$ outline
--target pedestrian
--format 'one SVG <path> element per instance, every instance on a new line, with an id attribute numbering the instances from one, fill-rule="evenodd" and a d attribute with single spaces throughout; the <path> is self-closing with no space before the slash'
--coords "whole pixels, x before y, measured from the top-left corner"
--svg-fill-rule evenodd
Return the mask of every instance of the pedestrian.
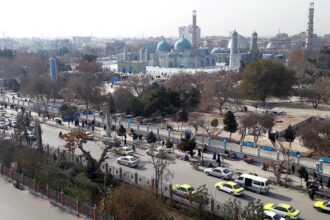
<path id="1" fill-rule="evenodd" d="M 162 142 L 162 146 L 164 147 L 165 143 L 164 139 Z"/>
<path id="2" fill-rule="evenodd" d="M 323 189 L 323 177 L 321 175 L 319 180 L 321 188 Z"/>
<path id="3" fill-rule="evenodd" d="M 314 200 L 315 192 L 314 186 L 311 190 L 311 200 Z"/>
<path id="4" fill-rule="evenodd" d="M 215 160 L 216 160 L 216 152 L 214 152 L 213 155 L 212 159 Z"/>
<path id="5" fill-rule="evenodd" d="M 308 182 L 309 176 L 307 171 L 305 174 L 305 177 L 304 177 L 306 184 Z"/>
<path id="6" fill-rule="evenodd" d="M 294 163 L 291 168 L 292 174 L 295 174 L 295 168 Z"/>
<path id="7" fill-rule="evenodd" d="M 330 188 L 330 178 L 328 178 L 327 187 Z"/>
<path id="8" fill-rule="evenodd" d="M 125 138 L 124 140 L 124 146 L 128 145 L 127 144 L 127 142 Z"/>
<path id="9" fill-rule="evenodd" d="M 104 131 L 106 131 L 106 125 L 103 126 Z"/>
<path id="10" fill-rule="evenodd" d="M 92 132 L 94 132 L 95 128 L 96 127 L 92 126 Z"/>
<path id="11" fill-rule="evenodd" d="M 310 199 L 312 200 L 312 188 L 310 186 L 308 189 L 308 194 Z"/>
<path id="12" fill-rule="evenodd" d="M 198 156 L 201 157 L 201 150 L 202 149 L 198 148 Z"/>
<path id="13" fill-rule="evenodd" d="M 314 179 L 315 180 L 316 180 L 317 174 L 315 170 L 313 175 Z"/>
<path id="14" fill-rule="evenodd" d="M 132 149 L 135 153 L 135 145 L 133 143 L 132 148 Z"/>

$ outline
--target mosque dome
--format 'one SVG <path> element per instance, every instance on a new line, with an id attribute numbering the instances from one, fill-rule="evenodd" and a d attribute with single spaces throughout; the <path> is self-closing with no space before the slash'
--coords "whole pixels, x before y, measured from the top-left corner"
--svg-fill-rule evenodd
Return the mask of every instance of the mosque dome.
<path id="1" fill-rule="evenodd" d="M 192 46 L 188 39 L 181 37 L 183 38 L 181 38 L 177 41 L 176 42 L 174 46 L 175 50 L 189 50 L 193 47 Z"/>
<path id="2" fill-rule="evenodd" d="M 271 43 L 268 43 L 266 48 L 269 50 L 272 50 L 277 49 L 277 44 L 273 42 L 269 42 Z"/>
<path id="3" fill-rule="evenodd" d="M 171 45 L 164 39 L 160 41 L 157 45 L 157 52 L 162 52 L 167 53 L 171 52 Z"/>
<path id="4" fill-rule="evenodd" d="M 216 47 L 212 49 L 211 54 L 228 53 L 228 49 L 226 48 L 225 48 Z"/>
<path id="5" fill-rule="evenodd" d="M 242 54 L 242 52 L 247 52 L 249 49 L 249 43 L 247 39 L 243 36 L 239 34 L 238 35 L 238 46 L 239 50 Z M 232 40 L 230 40 L 227 47 L 230 51 L 231 48 Z"/>

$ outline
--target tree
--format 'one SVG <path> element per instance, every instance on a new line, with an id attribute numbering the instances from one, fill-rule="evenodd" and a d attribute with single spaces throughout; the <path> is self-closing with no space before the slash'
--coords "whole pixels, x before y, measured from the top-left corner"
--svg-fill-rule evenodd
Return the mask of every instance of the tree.
<path id="1" fill-rule="evenodd" d="M 230 111 L 228 111 L 225 115 L 225 116 L 223 120 L 224 126 L 224 130 L 228 132 L 230 132 L 230 139 L 233 132 L 234 134 L 237 131 L 238 125 L 234 114 Z"/>
<path id="2" fill-rule="evenodd" d="M 289 125 L 287 129 L 285 131 L 284 136 L 285 140 L 289 142 L 290 144 L 289 148 L 289 152 L 287 166 L 287 171 L 290 169 L 289 168 L 289 164 L 291 152 L 292 142 L 294 141 L 296 134 L 296 133 L 293 129 L 291 125 Z M 287 173 L 286 171 L 286 181 L 288 178 L 288 171 Z"/>
<path id="3" fill-rule="evenodd" d="M 20 144 L 22 144 L 22 142 L 25 138 L 26 143 L 30 145 L 32 140 L 28 137 L 28 131 L 32 129 L 31 123 L 33 119 L 31 115 L 26 112 L 20 112 L 17 116 L 17 127 L 14 131 L 14 135 Z"/>
<path id="4" fill-rule="evenodd" d="M 249 201 L 248 205 L 244 207 L 244 208 L 240 216 L 246 220 L 256 220 L 265 219 L 265 217 L 263 205 L 260 200 L 261 199 L 259 199 L 255 200 Z"/>
<path id="5" fill-rule="evenodd" d="M 330 121 L 329 119 L 325 119 L 323 120 L 319 119 L 319 120 L 314 121 L 309 124 L 304 128 L 303 128 L 301 137 L 304 145 L 315 152 L 312 153 L 316 153 L 319 155 L 326 155 L 330 156 L 329 152 L 330 140 Z"/>
<path id="6" fill-rule="evenodd" d="M 295 72 L 288 70 L 281 62 L 260 59 L 253 62 L 247 65 L 246 70 L 243 75 L 243 79 L 242 84 L 243 88 L 247 95 L 256 100 L 266 101 L 266 98 L 272 97 L 284 98 L 291 94 L 292 88 L 296 80 Z"/>
<path id="7" fill-rule="evenodd" d="M 20 89 L 20 84 L 18 83 L 16 79 L 7 79 L 9 80 L 4 80 L 4 85 L 2 85 L 8 89 L 15 91 L 13 92 L 18 92 Z"/>
<path id="8" fill-rule="evenodd" d="M 242 209 L 241 202 L 236 199 L 232 200 L 233 199 L 228 199 L 223 205 L 223 218 L 227 220 L 239 220 L 240 218 L 241 213 Z"/>
<path id="9" fill-rule="evenodd" d="M 146 138 L 147 142 L 147 143 L 152 144 L 154 144 L 157 140 L 157 138 L 155 134 L 151 131 L 147 134 Z"/>
<path id="10" fill-rule="evenodd" d="M 208 122 L 204 120 L 202 120 L 202 124 L 200 126 L 207 134 L 209 138 L 216 137 L 223 132 L 222 131 L 222 130 L 218 128 L 219 123 L 218 119 L 214 118 L 211 122 Z"/>
<path id="11" fill-rule="evenodd" d="M 129 77 L 127 80 L 123 81 L 124 82 L 120 84 L 121 87 L 132 90 L 132 92 L 138 95 L 146 89 L 150 84 L 151 80 L 147 77 L 145 75 L 135 74 L 134 75 Z"/>
<path id="12" fill-rule="evenodd" d="M 193 118 L 189 119 L 189 125 L 190 125 L 194 128 L 195 132 L 195 136 L 197 136 L 198 131 L 202 124 L 203 124 L 203 120 L 202 120 L 198 118 Z"/>
<path id="13" fill-rule="evenodd" d="M 181 150 L 185 151 L 189 151 L 191 156 L 192 158 L 194 154 L 193 150 L 196 148 L 196 142 L 195 137 L 191 137 L 191 135 L 187 133 L 186 133 L 184 138 L 181 139 L 180 148 Z"/>
<path id="14" fill-rule="evenodd" d="M 210 202 L 210 196 L 208 192 L 208 190 L 205 184 L 201 186 L 200 186 L 197 188 L 195 193 L 193 194 L 192 195 L 192 200 L 197 206 L 198 211 L 200 220 L 201 219 L 203 219 L 203 217 L 205 210 Z"/>
<path id="15" fill-rule="evenodd" d="M 70 132 L 63 135 L 64 139 L 66 143 L 64 146 L 71 154 L 73 157 L 76 150 L 77 149 L 79 149 L 82 153 L 83 154 L 79 156 L 81 157 L 85 157 L 87 161 L 87 166 L 86 170 L 88 174 L 89 177 L 93 179 L 98 175 L 100 166 L 105 160 L 109 158 L 108 153 L 112 148 L 114 146 L 111 144 L 105 146 L 103 150 L 99 159 L 98 160 L 93 157 L 90 152 L 90 151 L 85 150 L 83 144 L 87 142 L 88 138 L 86 134 L 83 132 Z"/>
<path id="16" fill-rule="evenodd" d="M 299 177 L 301 180 L 301 188 L 302 186 L 302 179 L 305 178 L 306 175 L 308 175 L 308 173 L 305 167 L 303 166 L 302 166 L 298 169 L 297 173 L 298 172 Z"/>
<path id="17" fill-rule="evenodd" d="M 152 192 L 129 185 L 123 184 L 120 186 L 115 188 L 112 193 L 109 194 L 107 200 L 110 204 L 110 213 L 114 215 L 115 219 L 122 220 L 134 220 L 138 219 L 153 220 L 155 219 L 160 220 L 165 220 L 169 218 L 168 213 L 164 208 L 163 202 L 152 193 Z"/>
<path id="18" fill-rule="evenodd" d="M 183 123 L 187 122 L 189 118 L 188 113 L 185 109 L 184 109 L 177 111 L 177 112 L 175 116 L 175 120 L 177 123 L 181 123 L 181 128 L 182 130 Z M 178 131 L 179 129 L 179 124 L 178 126 Z"/>
<path id="19" fill-rule="evenodd" d="M 131 112 L 132 108 L 133 108 L 134 102 L 136 98 L 135 97 L 132 93 L 130 89 L 126 88 L 117 88 L 113 94 L 113 98 L 115 106 L 116 106 L 116 110 L 121 113 Z M 126 98 L 123 98 L 124 97 Z"/>
<path id="20" fill-rule="evenodd" d="M 259 147 L 258 144 L 258 140 L 261 134 L 266 132 L 270 130 L 274 125 L 274 118 L 272 115 L 268 114 L 261 114 L 252 112 L 248 114 L 248 115 L 245 119 L 245 121 L 247 128 L 252 130 L 252 133 L 254 137 L 254 147 Z"/>

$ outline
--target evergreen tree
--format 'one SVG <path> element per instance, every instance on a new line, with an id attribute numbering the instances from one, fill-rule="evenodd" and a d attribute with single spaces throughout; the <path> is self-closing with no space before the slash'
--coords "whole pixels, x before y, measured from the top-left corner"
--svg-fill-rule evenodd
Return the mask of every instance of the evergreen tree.
<path id="1" fill-rule="evenodd" d="M 225 115 L 224 119 L 223 120 L 224 126 L 224 130 L 228 132 L 230 132 L 230 138 L 233 132 L 234 134 L 237 131 L 238 125 L 234 114 L 230 111 L 228 111 Z"/>
<path id="2" fill-rule="evenodd" d="M 150 144 L 152 144 L 156 142 L 157 140 L 157 138 L 155 134 L 151 131 L 151 132 L 148 133 L 146 137 L 147 142 Z"/>

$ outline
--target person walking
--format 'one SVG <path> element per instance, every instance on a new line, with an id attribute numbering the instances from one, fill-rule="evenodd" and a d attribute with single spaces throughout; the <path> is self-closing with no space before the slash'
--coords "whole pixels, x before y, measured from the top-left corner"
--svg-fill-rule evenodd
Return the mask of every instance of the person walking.
<path id="1" fill-rule="evenodd" d="M 127 144 L 127 142 L 125 138 L 124 140 L 124 146 L 128 145 Z"/>
<path id="2" fill-rule="evenodd" d="M 314 200 L 315 195 L 315 191 L 314 186 L 311 191 L 311 200 Z"/>
<path id="3" fill-rule="evenodd" d="M 135 145 L 133 143 L 132 148 L 132 149 L 135 153 Z"/>
<path id="4" fill-rule="evenodd" d="M 323 184 L 323 177 L 321 175 L 319 180 L 321 188 L 324 189 Z"/>

